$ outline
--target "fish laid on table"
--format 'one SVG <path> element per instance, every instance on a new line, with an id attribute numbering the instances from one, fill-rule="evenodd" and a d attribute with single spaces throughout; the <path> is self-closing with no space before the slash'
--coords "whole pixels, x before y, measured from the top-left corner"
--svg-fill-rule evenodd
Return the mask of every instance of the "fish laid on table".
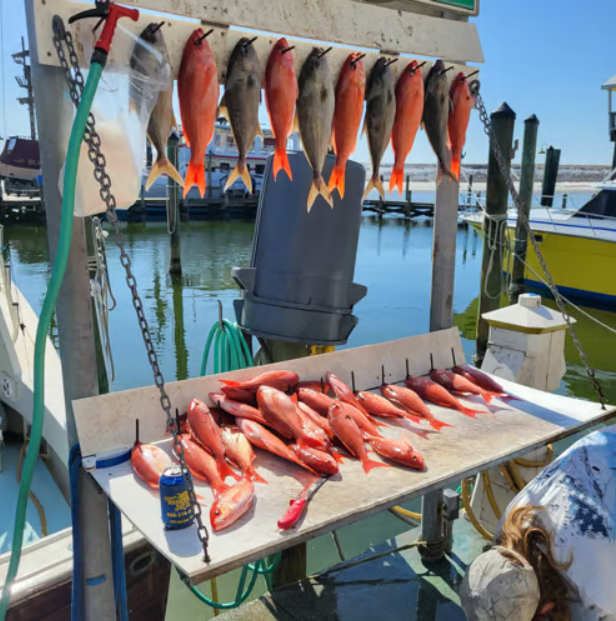
<path id="1" fill-rule="evenodd" d="M 425 470 L 425 462 L 423 456 L 415 450 L 408 440 L 404 439 L 392 439 L 380 437 L 367 437 L 372 448 L 380 455 L 398 464 L 417 470 Z"/>
<path id="2" fill-rule="evenodd" d="M 333 207 L 333 200 L 325 182 L 322 177 L 322 170 L 331 140 L 335 101 L 334 89 L 325 51 L 319 48 L 314 48 L 302 66 L 299 78 L 299 91 L 297 103 L 297 117 L 300 135 L 304 151 L 313 170 L 313 179 L 307 201 L 307 208 L 309 212 L 319 194 Z"/>
<path id="3" fill-rule="evenodd" d="M 151 487 L 155 489 L 159 489 L 159 481 L 162 474 L 165 469 L 173 465 L 172 460 L 166 452 L 155 446 L 147 443 L 135 442 L 131 454 L 131 465 L 136 475 Z"/>
<path id="4" fill-rule="evenodd" d="M 326 394 L 330 393 L 331 388 L 327 382 L 323 381 L 299 381 L 296 387 L 297 391 L 301 388 L 305 388 L 313 390 L 322 393 Z"/>
<path id="5" fill-rule="evenodd" d="M 272 48 L 266 69 L 265 86 L 265 100 L 271 127 L 274 135 L 276 144 L 273 160 L 273 175 L 275 181 L 281 168 L 286 172 L 290 180 L 292 180 L 292 173 L 288 159 L 286 146 L 288 137 L 292 132 L 295 105 L 298 95 L 298 86 L 292 49 L 285 38 L 280 38 Z"/>
<path id="6" fill-rule="evenodd" d="M 304 420 L 293 400 L 283 392 L 267 386 L 261 386 L 257 393 L 257 400 L 260 410 L 268 425 L 285 438 L 293 439 L 302 444 L 315 448 L 327 449 L 330 445 L 325 433 L 321 428 L 317 427 L 310 428 L 304 424 Z"/>
<path id="7" fill-rule="evenodd" d="M 206 180 L 204 158 L 207 147 L 213 139 L 219 94 L 219 85 L 216 65 L 209 45 L 202 29 L 198 28 L 191 35 L 184 48 L 178 78 L 178 95 L 182 129 L 186 143 L 190 148 L 190 160 L 186 174 L 183 195 L 184 199 L 193 185 L 197 185 L 201 198 L 205 196 Z"/>
<path id="8" fill-rule="evenodd" d="M 393 193 L 394 188 L 398 188 L 399 194 L 403 194 L 404 168 L 406 159 L 412 148 L 422 119 L 425 93 L 422 74 L 417 62 L 413 60 L 402 72 L 397 82 L 395 91 L 396 99 L 396 110 L 394 123 L 392 131 L 392 147 L 394 154 L 394 163 L 390 179 L 389 192 Z"/>
<path id="9" fill-rule="evenodd" d="M 220 531 L 230 526 L 245 514 L 251 508 L 255 494 L 255 488 L 253 483 L 247 479 L 243 479 L 231 487 L 225 492 L 218 496 L 210 510 L 210 519 L 213 531 Z"/>
<path id="10" fill-rule="evenodd" d="M 321 444 L 320 449 L 323 450 L 329 450 L 330 446 L 331 446 L 330 435 L 327 431 L 326 427 L 330 427 L 327 419 L 319 415 L 304 404 L 300 404 L 296 400 L 292 399 L 296 406 L 296 410 L 300 416 L 304 429 L 311 435 L 318 437 Z"/>
<path id="11" fill-rule="evenodd" d="M 228 119 L 239 154 L 238 161 L 236 165 L 229 175 L 224 187 L 224 193 L 235 182 L 237 178 L 241 177 L 248 191 L 253 192 L 252 182 L 246 160 L 248 154 L 257 135 L 262 135 L 258 116 L 261 93 L 260 69 L 258 56 L 250 38 L 244 37 L 238 41 L 231 55 L 227 69 L 224 95 L 220 105 L 219 113 Z"/>
<path id="12" fill-rule="evenodd" d="M 256 408 L 245 403 L 235 401 L 220 393 L 209 393 L 210 399 L 222 409 L 226 412 L 234 416 L 250 419 L 265 425 L 268 424 L 260 411 Z"/>
<path id="13" fill-rule="evenodd" d="M 459 72 L 455 78 L 450 89 L 451 110 L 448 121 L 448 129 L 451 145 L 452 156 L 451 159 L 451 171 L 459 182 L 460 177 L 460 167 L 463 148 L 465 144 L 467 130 L 470 119 L 471 111 L 475 104 L 475 99 L 471 92 L 468 82 L 463 72 Z"/>
<path id="14" fill-rule="evenodd" d="M 300 402 L 304 403 L 314 410 L 322 416 L 327 416 L 330 407 L 338 402 L 336 400 L 321 392 L 316 391 L 310 388 L 301 388 L 297 391 L 297 395 Z"/>
<path id="15" fill-rule="evenodd" d="M 430 379 L 421 377 L 413 377 L 409 376 L 405 381 L 406 386 L 414 391 L 423 399 L 439 405 L 455 409 L 472 418 L 476 418 L 476 414 L 484 414 L 484 411 L 470 409 L 466 407 L 452 395 L 443 387 Z"/>
<path id="16" fill-rule="evenodd" d="M 372 189 L 376 188 L 384 201 L 385 193 L 379 174 L 381 161 L 390 140 L 396 111 L 396 101 L 393 77 L 388 65 L 391 62 L 381 56 L 376 62 L 371 71 L 368 80 L 366 90 L 366 109 L 364 130 L 367 134 L 368 142 L 372 165 L 372 175 L 363 195 L 364 200 Z"/>
<path id="17" fill-rule="evenodd" d="M 450 424 L 437 420 L 430 410 L 413 389 L 392 385 L 383 385 L 381 388 L 382 393 L 394 403 L 407 409 L 410 413 L 415 415 L 428 421 L 432 428 L 439 432 L 444 427 L 453 427 Z"/>
<path id="18" fill-rule="evenodd" d="M 296 444 L 290 446 L 300 460 L 309 466 L 319 474 L 325 476 L 329 476 L 335 474 L 339 471 L 338 465 L 335 459 L 327 452 L 311 448 Z"/>
<path id="19" fill-rule="evenodd" d="M 332 372 L 328 371 L 326 375 L 327 382 L 332 388 L 338 399 L 347 403 L 355 407 L 368 417 L 370 417 L 368 413 L 349 387 L 336 376 Z"/>
<path id="20" fill-rule="evenodd" d="M 237 419 L 237 425 L 241 432 L 245 435 L 252 445 L 292 462 L 306 469 L 315 474 L 317 474 L 313 469 L 299 459 L 291 449 L 279 438 L 273 434 L 260 424 L 247 419 Z"/>
<path id="21" fill-rule="evenodd" d="M 188 427 L 193 438 L 213 455 L 216 461 L 220 475 L 223 481 L 224 481 L 228 475 L 238 480 L 239 476 L 232 470 L 226 460 L 220 429 L 214 420 L 210 411 L 206 404 L 197 399 L 193 399 L 189 405 L 187 413 Z"/>
<path id="22" fill-rule="evenodd" d="M 500 396 L 500 393 L 493 393 L 482 388 L 473 382 L 458 374 L 444 369 L 436 369 L 429 372 L 430 378 L 441 385 L 449 391 L 455 394 L 469 394 L 481 396 L 488 405 L 494 396 Z"/>
<path id="23" fill-rule="evenodd" d="M 186 464 L 193 476 L 199 479 L 204 480 L 209 483 L 215 498 L 230 488 L 221 478 L 216 461 L 213 457 L 188 435 L 181 435 L 180 439 L 184 452 Z"/>
<path id="24" fill-rule="evenodd" d="M 256 397 L 255 392 L 250 390 L 238 389 L 231 386 L 222 386 L 221 391 L 224 395 L 233 400 L 253 405 L 256 401 Z"/>
<path id="25" fill-rule="evenodd" d="M 270 371 L 257 376 L 247 381 L 242 382 L 231 380 L 220 380 L 225 386 L 238 389 L 255 392 L 262 386 L 268 386 L 283 391 L 293 388 L 299 381 L 299 376 L 293 372 L 285 371 Z"/>
<path id="26" fill-rule="evenodd" d="M 365 409 L 370 415 L 375 416 L 398 418 L 408 418 L 416 422 L 420 422 L 418 417 L 410 415 L 406 409 L 401 405 L 399 406 L 387 399 L 381 396 L 371 392 L 359 391 L 355 395 Z"/>
<path id="27" fill-rule="evenodd" d="M 336 188 L 341 198 L 344 198 L 346 165 L 349 158 L 355 151 L 363 110 L 366 80 L 361 53 L 351 53 L 347 58 L 340 72 L 335 91 L 335 108 L 334 113 L 332 143 L 336 156 L 336 160 L 327 189 L 331 192 Z"/>
<path id="28" fill-rule="evenodd" d="M 456 373 L 475 383 L 477 385 L 495 394 L 499 394 L 501 396 L 508 396 L 503 387 L 490 377 L 478 369 L 467 365 L 463 366 L 454 366 L 452 370 Z"/>
<path id="29" fill-rule="evenodd" d="M 256 457 L 251 445 L 246 437 L 237 427 L 231 426 L 226 426 L 221 429 L 222 438 L 227 458 L 241 470 L 243 476 L 253 481 L 267 484 L 266 480 L 258 474 L 252 465 Z"/>
<path id="30" fill-rule="evenodd" d="M 152 166 L 144 189 L 149 190 L 154 181 L 162 174 L 166 173 L 176 181 L 181 187 L 185 184 L 178 171 L 168 160 L 166 154 L 167 141 L 173 128 L 178 126 L 174 115 L 172 102 L 173 94 L 173 80 L 171 80 L 168 88 L 159 92 L 155 105 L 148 121 L 147 134 L 156 151 L 156 160 Z M 163 31 L 160 23 L 151 23 L 140 33 L 140 38 L 160 54 L 165 63 L 169 64 L 169 55 L 163 35 Z M 175 211 L 171 212 L 168 207 L 168 221 L 171 231 L 175 226 Z M 142 46 L 138 44 L 135 49 L 136 52 L 144 50 L 148 56 L 152 56 L 151 52 Z"/>
<path id="31" fill-rule="evenodd" d="M 425 85 L 425 98 L 422 122 L 430 143 L 438 161 L 437 184 L 441 181 L 442 175 L 445 174 L 453 180 L 457 181 L 456 177 L 447 166 L 446 162 L 449 154 L 448 123 L 450 108 L 449 86 L 444 64 L 442 60 L 437 60 L 429 71 Z"/>
<path id="32" fill-rule="evenodd" d="M 312 422 L 322 429 L 330 438 L 334 436 L 333 432 L 326 417 L 320 415 L 313 409 L 305 403 L 299 401 L 297 404 L 302 414 Z"/>
<path id="33" fill-rule="evenodd" d="M 362 463 L 363 469 L 367 475 L 373 468 L 387 466 L 368 457 L 363 434 L 353 418 L 350 416 L 340 404 L 334 404 L 330 409 L 328 415 L 331 427 L 336 435 L 353 456 L 359 459 Z"/>
<path id="34" fill-rule="evenodd" d="M 345 402 L 338 402 L 337 406 L 341 408 L 344 413 L 352 418 L 359 428 L 364 436 L 370 435 L 379 436 L 381 435 L 377 429 L 377 425 L 382 426 L 387 426 L 380 423 L 375 423 L 372 419 L 365 415 L 353 406 Z"/>

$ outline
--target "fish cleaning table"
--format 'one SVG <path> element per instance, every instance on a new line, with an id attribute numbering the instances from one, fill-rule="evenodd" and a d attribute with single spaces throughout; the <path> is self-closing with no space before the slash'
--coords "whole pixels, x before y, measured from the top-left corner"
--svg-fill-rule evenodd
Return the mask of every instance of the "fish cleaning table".
<path id="1" fill-rule="evenodd" d="M 384 436 L 405 435 L 424 456 L 427 468 L 423 473 L 399 467 L 379 468 L 366 475 L 359 461 L 346 459 L 339 472 L 321 488 L 309 504 L 306 515 L 294 530 L 280 531 L 276 524 L 298 493 L 314 476 L 293 464 L 257 449 L 255 467 L 269 484 L 256 484 L 255 505 L 238 522 L 220 533 L 213 533 L 208 520 L 212 497 L 209 487 L 195 478 L 196 492 L 205 498 L 204 516 L 210 535 L 210 564 L 204 564 L 195 526 L 179 531 L 165 531 L 162 525 L 158 492 L 149 488 L 134 475 L 129 462 L 108 468 L 89 471 L 120 510 L 164 556 L 186 574 L 195 584 L 363 518 L 452 483 L 612 417 L 616 412 L 614 406 L 603 410 L 599 404 L 550 394 L 499 379 L 506 391 L 519 399 L 505 403 L 496 399 L 487 407 L 479 397 L 460 400 L 471 408 L 487 412 L 474 420 L 454 410 L 429 405 L 436 417 L 454 426 L 436 433 L 426 424 L 416 425 L 407 420 L 383 429 Z M 220 390 L 219 378 L 246 380 L 267 370 L 284 369 L 298 373 L 301 380 L 321 379 L 329 369 L 350 385 L 353 370 L 357 390 L 378 389 L 383 371 L 387 383 L 401 383 L 406 376 L 406 362 L 412 375 L 426 375 L 430 369 L 430 353 L 436 368 L 452 367 L 452 351 L 459 365 L 465 361 L 458 330 L 451 329 L 379 344 L 224 374 L 167 384 L 173 407 L 185 412 L 193 397 L 211 404 L 207 393 Z M 73 403 L 85 466 L 111 451 L 133 445 L 136 419 L 140 419 L 140 441 L 154 442 L 169 453 L 171 441 L 165 435 L 165 420 L 156 386 L 78 400 Z"/>

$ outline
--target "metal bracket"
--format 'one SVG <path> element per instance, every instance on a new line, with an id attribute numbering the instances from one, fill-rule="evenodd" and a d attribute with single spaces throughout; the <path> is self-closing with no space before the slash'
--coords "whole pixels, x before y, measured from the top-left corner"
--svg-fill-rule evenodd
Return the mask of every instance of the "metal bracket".
<path id="1" fill-rule="evenodd" d="M 458 519 L 460 514 L 460 494 L 453 490 L 449 489 L 445 489 L 443 492 L 443 504 L 442 508 L 443 524 L 443 536 L 445 543 L 445 550 L 448 554 L 452 551 L 453 545 L 453 522 Z"/>

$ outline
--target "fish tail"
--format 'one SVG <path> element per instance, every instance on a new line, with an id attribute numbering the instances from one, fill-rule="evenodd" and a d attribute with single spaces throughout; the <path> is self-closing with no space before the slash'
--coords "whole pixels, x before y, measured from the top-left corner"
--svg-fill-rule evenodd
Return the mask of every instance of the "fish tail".
<path id="1" fill-rule="evenodd" d="M 321 175 L 317 175 L 319 176 L 314 178 L 312 183 L 307 201 L 307 210 L 309 213 L 318 195 L 321 195 L 333 209 L 333 199 Z"/>
<path id="2" fill-rule="evenodd" d="M 454 173 L 439 162 L 437 169 L 437 173 L 436 184 L 438 185 L 442 182 L 443 175 L 445 175 L 454 182 L 458 182 L 458 179 Z M 458 172 L 459 170 L 459 164 L 458 166 Z"/>
<path id="3" fill-rule="evenodd" d="M 482 393 L 482 397 L 484 400 L 486 404 L 490 404 L 494 395 L 491 393 L 484 393 L 486 392 Z"/>
<path id="4" fill-rule="evenodd" d="M 393 194 L 394 189 L 397 188 L 401 197 L 403 193 L 403 188 L 404 172 L 403 168 L 401 168 L 394 166 L 391 174 L 389 188 L 389 193 Z"/>
<path id="5" fill-rule="evenodd" d="M 214 488 L 212 486 L 212 492 L 214 496 L 214 498 L 218 498 L 219 495 L 227 491 L 231 488 L 231 486 L 223 482 L 223 483 L 219 485 Z"/>
<path id="6" fill-rule="evenodd" d="M 453 425 L 440 421 L 436 419 L 430 419 L 430 424 L 435 431 L 439 431 L 444 427 L 453 427 Z"/>
<path id="7" fill-rule="evenodd" d="M 205 170 L 203 161 L 194 163 L 191 159 L 188 167 L 184 184 L 183 198 L 185 198 L 190 188 L 195 184 L 199 189 L 201 198 L 203 198 L 205 194 L 206 184 Z"/>
<path id="8" fill-rule="evenodd" d="M 422 419 L 407 412 L 403 412 L 405 413 L 403 415 L 408 419 L 417 424 L 420 424 Z"/>
<path id="9" fill-rule="evenodd" d="M 259 483 L 268 484 L 267 480 L 266 480 L 258 474 L 254 468 L 250 468 L 246 473 L 251 481 L 257 482 Z"/>
<path id="10" fill-rule="evenodd" d="M 220 379 L 219 381 L 222 383 L 226 386 L 232 387 L 236 387 L 241 383 L 238 381 L 232 380 Z"/>
<path id="11" fill-rule="evenodd" d="M 246 187 L 251 194 L 253 193 L 252 182 L 245 160 L 239 159 L 236 166 L 230 174 L 226 182 L 224 187 L 223 192 L 227 191 L 239 177 L 241 177 Z"/>
<path id="12" fill-rule="evenodd" d="M 460 166 L 461 164 L 460 159 L 460 155 L 456 153 L 452 154 L 451 167 L 451 173 L 454 175 L 455 179 L 459 181 L 460 175 Z"/>
<path id="13" fill-rule="evenodd" d="M 472 418 L 476 418 L 476 414 L 485 414 L 485 412 L 483 411 L 470 409 L 463 406 L 458 410 L 462 413 Z"/>
<path id="14" fill-rule="evenodd" d="M 148 191 L 154 182 L 161 174 L 166 173 L 176 181 L 180 186 L 184 187 L 184 181 L 177 170 L 164 154 L 153 164 L 144 188 Z"/>
<path id="15" fill-rule="evenodd" d="M 284 170 L 287 174 L 290 180 L 292 181 L 292 174 L 286 150 L 286 145 L 282 144 L 279 148 L 277 145 L 274 155 L 273 160 L 273 170 L 274 180 L 277 180 L 277 175 L 280 170 Z"/>
<path id="16" fill-rule="evenodd" d="M 362 201 L 364 200 L 372 189 L 376 189 L 383 200 L 385 200 L 385 192 L 381 181 L 377 171 L 377 175 L 373 175 L 366 188 L 362 197 Z"/>
<path id="17" fill-rule="evenodd" d="M 341 199 L 344 197 L 345 183 L 346 163 L 343 167 L 339 165 L 337 160 L 332 172 L 328 186 L 328 190 L 331 192 L 335 189 L 337 189 Z"/>
<path id="18" fill-rule="evenodd" d="M 365 459 L 362 463 L 363 468 L 366 474 L 369 474 L 374 468 L 381 467 L 390 467 L 389 465 L 369 459 Z"/>
<path id="19" fill-rule="evenodd" d="M 229 475 L 237 481 L 239 481 L 241 478 L 229 465 L 226 461 L 222 462 L 222 460 L 219 464 L 219 472 L 221 477 L 224 481 Z"/>
<path id="20" fill-rule="evenodd" d="M 344 456 L 339 453 L 336 451 L 331 451 L 330 454 L 333 458 L 338 464 L 342 464 L 344 461 Z"/>

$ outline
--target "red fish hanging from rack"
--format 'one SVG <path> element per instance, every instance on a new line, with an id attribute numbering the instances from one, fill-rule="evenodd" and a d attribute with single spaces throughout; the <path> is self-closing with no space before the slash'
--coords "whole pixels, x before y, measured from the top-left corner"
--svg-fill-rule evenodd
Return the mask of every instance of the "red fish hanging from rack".
<path id="1" fill-rule="evenodd" d="M 460 168 L 463 148 L 465 143 L 467 130 L 470 119 L 471 111 L 475 104 L 475 99 L 470 90 L 467 80 L 463 72 L 459 72 L 452 83 L 450 90 L 451 109 L 449 114 L 448 125 L 448 129 L 451 145 L 451 171 L 459 182 L 460 176 Z"/>

